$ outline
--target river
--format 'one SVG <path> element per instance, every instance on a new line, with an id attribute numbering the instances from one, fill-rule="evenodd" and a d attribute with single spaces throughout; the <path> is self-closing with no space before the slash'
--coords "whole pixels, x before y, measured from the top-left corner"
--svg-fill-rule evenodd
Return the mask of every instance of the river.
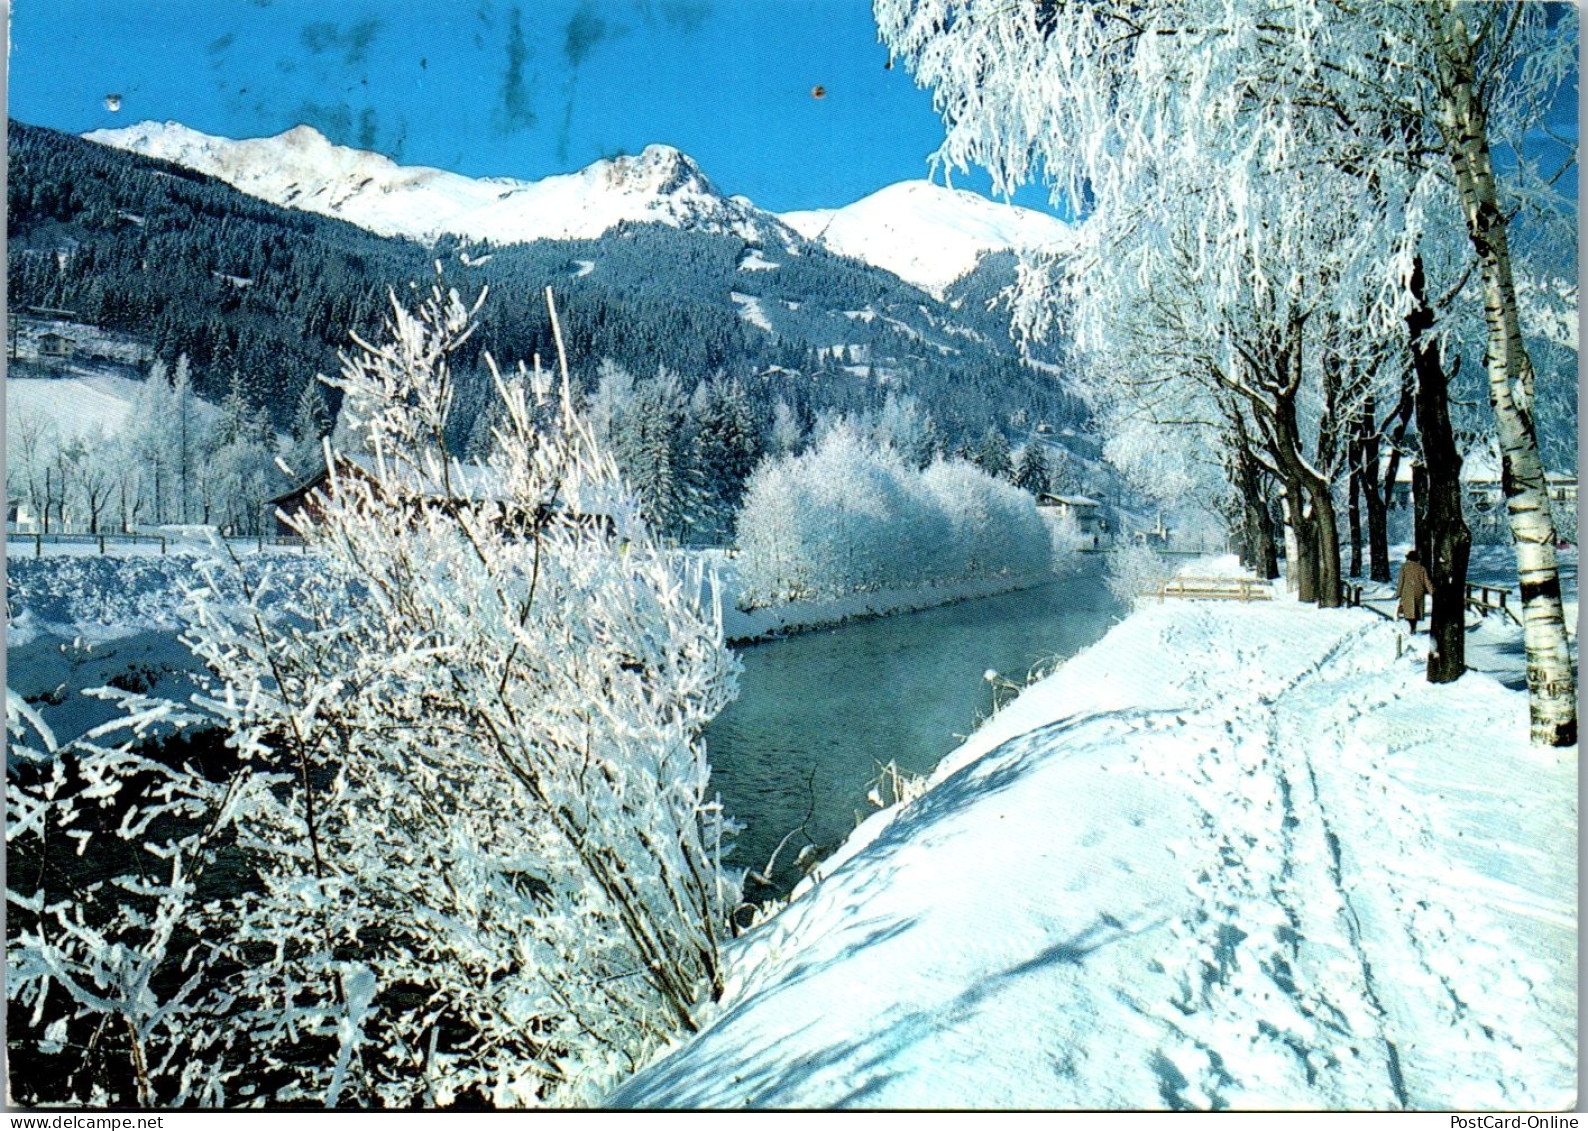
<path id="1" fill-rule="evenodd" d="M 739 697 L 706 730 L 715 786 L 728 812 L 746 825 L 732 857 L 739 864 L 761 870 L 784 835 L 805 824 L 778 857 L 773 889 L 747 882 L 746 898 L 757 900 L 786 893 L 799 876 L 794 857 L 808 840 L 825 856 L 874 808 L 865 796 L 888 761 L 914 773 L 928 772 L 991 712 L 994 688 L 983 676 L 990 669 L 1022 685 L 1033 669 L 1070 656 L 1100 638 L 1124 611 L 1103 584 L 1099 559 L 1091 559 L 1077 573 L 1027 590 L 798 635 L 743 648 Z"/>

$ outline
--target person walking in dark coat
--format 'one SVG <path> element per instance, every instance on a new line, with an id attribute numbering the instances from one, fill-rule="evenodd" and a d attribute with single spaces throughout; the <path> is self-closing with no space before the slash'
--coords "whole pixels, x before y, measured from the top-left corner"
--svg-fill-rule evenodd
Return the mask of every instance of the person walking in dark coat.
<path id="1" fill-rule="evenodd" d="M 1424 600 L 1433 594 L 1430 579 L 1415 550 L 1409 550 L 1400 571 L 1397 584 L 1398 616 L 1409 621 L 1411 633 L 1416 634 L 1418 621 L 1424 616 Z"/>

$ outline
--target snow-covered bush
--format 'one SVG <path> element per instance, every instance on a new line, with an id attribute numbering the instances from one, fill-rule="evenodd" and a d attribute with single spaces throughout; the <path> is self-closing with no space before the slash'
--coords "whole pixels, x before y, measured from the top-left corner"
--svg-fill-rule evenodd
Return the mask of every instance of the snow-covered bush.
<path id="1" fill-rule="evenodd" d="M 948 535 L 945 518 L 934 511 L 915 474 L 889 449 L 869 445 L 847 421 L 837 420 L 814 447 L 801 455 L 779 457 L 763 462 L 751 476 L 737 526 L 745 597 L 752 606 L 831 597 L 911 583 L 931 575 L 919 565 L 920 551 L 935 550 Z"/>
<path id="2" fill-rule="evenodd" d="M 199 716 L 121 692 L 126 718 L 62 749 L 37 711 L 7 688 L 7 979 L 11 1099 L 25 1105 L 70 1102 L 94 1105 L 217 1104 L 237 1063 L 221 1064 L 213 1047 L 227 1038 L 212 1012 L 216 971 L 232 954 L 210 942 L 196 892 L 210 881 L 227 840 L 224 815 L 243 802 L 249 781 L 213 782 L 200 772 L 147 758 L 132 745 L 151 718 L 181 727 Z M 133 736 L 117 746 L 103 742 L 122 727 Z"/>
<path id="3" fill-rule="evenodd" d="M 950 523 L 951 536 L 943 548 L 941 577 L 974 578 L 1010 573 L 1037 574 L 1050 568 L 1054 559 L 1051 538 L 1030 494 L 969 464 L 956 461 L 938 461 L 922 473 L 922 482 Z"/>
<path id="4" fill-rule="evenodd" d="M 888 447 L 877 447 L 846 421 L 838 420 L 827 430 L 818 444 L 803 454 L 768 459 L 752 475 L 737 526 L 744 599 L 749 607 L 985 577 L 1042 573 L 1052 564 L 1049 537 L 1031 496 L 962 462 L 941 462 L 918 472 Z"/>
<path id="5" fill-rule="evenodd" d="M 184 882 L 187 860 L 214 847 L 133 846 L 159 857 L 169 881 L 120 877 L 119 887 L 173 906 L 188 953 L 161 952 L 158 978 L 126 964 L 155 917 L 124 923 L 111 892 L 74 898 L 60 916 L 116 927 L 87 946 L 142 993 L 132 1024 L 173 1034 L 160 1060 L 142 1053 L 136 1090 L 111 1090 L 109 1100 L 213 1105 L 266 1102 L 399 1107 L 481 1102 L 502 1106 L 590 1102 L 675 1034 L 697 1027 L 720 988 L 718 949 L 739 890 L 720 862 L 727 823 L 708 793 L 702 730 L 733 694 L 735 666 L 715 609 L 701 608 L 699 568 L 660 551 L 623 493 L 617 471 L 573 410 L 565 368 L 560 394 L 536 393 L 548 383 L 495 375 L 503 407 L 488 468 L 464 467 L 445 448 L 452 390 L 448 357 L 470 334 L 473 310 L 438 290 L 414 313 L 396 306 L 385 343 L 358 346 L 339 378 L 352 431 L 374 456 L 360 471 L 339 467 L 322 514 L 299 525 L 322 572 L 302 585 L 290 611 L 269 600 L 270 583 L 200 590 L 191 644 L 215 674 L 204 708 L 227 727 L 238 770 L 209 794 L 170 770 L 197 799 L 177 816 L 230 847 L 232 882 L 199 890 Z M 11 947 L 12 995 L 31 993 L 41 1022 L 58 988 L 84 1013 L 103 997 L 61 964 L 70 938 L 41 932 Z M 28 793 L 27 827 L 44 827 L 59 790 Z M 12 905 L 49 912 L 12 871 Z M 89 1099 L 98 1081 L 82 1080 L 59 1098 Z"/>
<path id="6" fill-rule="evenodd" d="M 1126 544 L 1110 555 L 1105 582 L 1112 595 L 1129 608 L 1142 596 L 1154 593 L 1174 572 L 1168 561 L 1147 544 Z"/>

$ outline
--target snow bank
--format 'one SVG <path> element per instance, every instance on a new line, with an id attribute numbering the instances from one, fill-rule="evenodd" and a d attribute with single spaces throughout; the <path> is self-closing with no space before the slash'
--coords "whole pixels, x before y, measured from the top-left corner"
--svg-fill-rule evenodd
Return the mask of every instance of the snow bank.
<path id="1" fill-rule="evenodd" d="M 48 706 L 50 724 L 60 742 L 68 742 L 119 714 L 113 703 L 83 695 L 84 690 L 107 686 L 185 701 L 198 689 L 193 679 L 204 668 L 179 638 L 186 625 L 187 591 L 204 583 L 201 554 L 175 551 L 163 556 L 59 556 L 11 558 L 7 562 L 7 686 L 30 703 Z M 272 600 L 290 604 L 298 583 L 317 567 L 314 559 L 283 555 L 257 555 L 243 560 L 244 578 L 256 587 L 267 568 L 275 581 Z"/>
<path id="2" fill-rule="evenodd" d="M 834 627 L 852 621 L 926 609 L 1028 588 L 1053 580 L 1054 573 L 973 579 L 945 584 L 887 588 L 830 599 L 780 604 L 748 610 L 739 607 L 743 587 L 737 560 L 718 550 L 691 550 L 682 552 L 704 558 L 720 585 L 725 640 L 734 645 L 767 640 L 790 633 Z"/>
<path id="3" fill-rule="evenodd" d="M 1525 698 L 1478 674 L 1435 688 L 1393 625 L 1361 610 L 1320 611 L 1282 602 L 1259 605 L 1170 602 L 1147 607 L 1010 705 L 938 768 L 926 797 L 868 820 L 807 892 L 732 948 L 726 994 L 713 1025 L 612 1095 L 616 1107 L 1563 1108 L 1575 1101 L 1575 756 L 1528 746 Z"/>

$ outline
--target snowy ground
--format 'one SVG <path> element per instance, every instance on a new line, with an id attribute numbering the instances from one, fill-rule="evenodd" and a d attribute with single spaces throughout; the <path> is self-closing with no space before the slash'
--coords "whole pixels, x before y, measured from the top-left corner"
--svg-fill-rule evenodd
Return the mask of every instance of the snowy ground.
<path id="1" fill-rule="evenodd" d="M 1365 610 L 1317 611 L 1279 601 L 1149 603 L 1092 648 L 1028 690 L 941 765 L 923 799 L 873 816 L 786 910 L 733 944 L 725 1002 L 706 1031 L 628 1082 L 610 1101 L 620 1107 L 1566 1108 L 1576 1099 L 1576 754 L 1529 747 L 1525 697 L 1480 674 L 1435 688 L 1398 628 Z"/>
<path id="2" fill-rule="evenodd" d="M 1468 612 L 1466 663 L 1470 669 L 1490 674 L 1512 689 L 1525 689 L 1525 656 L 1520 625 L 1510 617 L 1497 612 L 1483 614 Z M 1479 545 L 1472 548 L 1468 574 L 1469 582 L 1509 590 L 1511 607 L 1520 615 L 1515 553 L 1511 545 Z M 1565 617 L 1574 661 L 1577 656 L 1577 639 L 1579 628 L 1579 606 L 1577 576 L 1579 548 L 1572 546 L 1556 551 Z M 1394 585 L 1368 582 L 1364 584 L 1364 605 L 1392 619 L 1397 609 Z M 1391 548 L 1391 560 L 1397 572 L 1409 546 L 1401 545 Z M 1419 642 L 1426 643 L 1428 626 L 1425 620 L 1420 626 Z"/>
<path id="3" fill-rule="evenodd" d="M 46 706 L 56 738 L 65 743 L 117 715 L 113 703 L 82 695 L 83 689 L 110 686 L 186 701 L 196 688 L 192 679 L 201 666 L 178 637 L 185 625 L 186 591 L 203 583 L 200 553 L 174 550 L 166 555 L 7 557 L 6 685 L 29 702 Z M 285 553 L 243 559 L 247 577 L 256 585 L 265 562 L 282 581 L 282 600 L 289 600 L 293 580 L 313 568 L 313 559 Z"/>

